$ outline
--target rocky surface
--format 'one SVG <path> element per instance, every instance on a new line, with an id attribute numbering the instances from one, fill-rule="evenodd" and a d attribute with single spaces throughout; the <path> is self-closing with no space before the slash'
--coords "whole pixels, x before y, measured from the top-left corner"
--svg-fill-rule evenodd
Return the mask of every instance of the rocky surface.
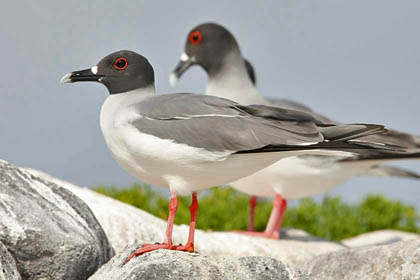
<path id="1" fill-rule="evenodd" d="M 125 260 L 136 247 L 131 247 L 124 250 L 92 276 L 88 280 L 100 280 L 104 279 L 111 280 L 140 279 L 177 279 L 181 280 L 188 279 L 238 279 L 242 280 L 253 279 L 279 279 L 284 280 L 288 279 L 305 280 L 310 278 L 299 271 L 295 270 L 275 259 L 266 257 L 234 257 L 212 256 L 205 256 L 195 253 L 191 253 L 163 250 L 154 251 L 132 259 L 129 263 L 125 263 Z"/>
<path id="2" fill-rule="evenodd" d="M 41 179 L 23 170 L 1 160 L 0 167 L 0 240 L 14 258 L 18 270 L 23 279 L 85 279 L 113 256 L 113 251 L 100 225 L 86 204 L 72 193 L 65 189 L 45 179 Z"/>
<path id="3" fill-rule="evenodd" d="M 21 278 L 16 266 L 16 264 L 12 256 L 8 251 L 6 247 L 0 242 L 0 280 L 21 280 Z"/>
<path id="4" fill-rule="evenodd" d="M 275 258 L 286 264 L 293 265 L 299 262 L 310 260 L 317 255 L 342 249 L 346 246 L 309 235 L 304 231 L 292 229 L 286 229 L 282 234 L 282 240 L 275 240 L 253 237 L 227 232 L 208 232 L 196 230 L 196 251 L 204 255 L 219 256 L 263 256 Z M 131 206 L 94 192 L 86 188 L 79 187 L 52 176 L 36 170 L 28 169 L 32 174 L 53 182 L 68 189 L 78 196 L 87 203 L 103 227 L 116 252 L 121 252 L 127 245 L 159 242 L 163 241 L 166 225 L 165 221 L 137 208 Z M 185 243 L 188 235 L 188 225 L 175 226 L 173 235 L 174 243 Z"/>
<path id="5" fill-rule="evenodd" d="M 270 272 L 277 269 L 278 273 L 274 279 L 282 279 L 284 268 L 291 273 L 289 277 L 302 277 L 297 279 L 308 279 L 301 274 L 294 275 L 287 265 L 301 268 L 314 279 L 420 279 L 419 241 L 418 235 L 396 231 L 386 230 L 365 234 L 346 240 L 341 244 L 327 241 L 310 235 L 303 231 L 291 229 L 283 230 L 281 240 L 272 240 L 225 232 L 208 232 L 196 230 L 196 251 L 200 253 L 191 254 L 180 252 L 171 252 L 162 250 L 143 255 L 122 267 L 123 262 L 133 248 L 125 248 L 126 244 L 134 246 L 163 240 L 166 222 L 143 211 L 94 192 L 86 188 L 82 188 L 35 170 L 29 170 L 32 174 L 53 182 L 68 189 L 81 198 L 89 205 L 103 227 L 118 254 L 90 279 L 157 279 L 168 276 L 172 279 L 189 279 L 190 275 L 210 279 L 226 279 L 251 279 L 252 273 L 248 269 L 248 264 L 260 275 L 271 277 Z M 188 226 L 174 226 L 174 243 L 184 243 L 188 233 Z M 260 270 L 267 265 L 275 267 L 267 272 Z M 397 242 L 387 246 L 374 246 L 378 244 L 387 244 Z M 265 279 L 259 277 L 253 279 Z M 236 274 L 228 271 L 233 270 Z"/>
<path id="6" fill-rule="evenodd" d="M 348 249 L 338 251 L 319 256 L 312 261 L 303 263 L 299 267 L 314 279 L 321 279 L 325 280 L 334 279 L 339 279 L 343 280 L 350 279 L 404 279 L 411 280 L 420 279 L 420 238 L 416 238 L 387 245 Z"/>
<path id="7" fill-rule="evenodd" d="M 408 240 L 418 238 L 420 238 L 420 235 L 418 234 L 408 232 L 404 232 L 396 230 L 380 230 L 371 232 L 358 235 L 358 236 L 343 240 L 341 243 L 347 246 L 352 248 L 368 246 L 379 245 L 391 244 L 396 242 Z"/>

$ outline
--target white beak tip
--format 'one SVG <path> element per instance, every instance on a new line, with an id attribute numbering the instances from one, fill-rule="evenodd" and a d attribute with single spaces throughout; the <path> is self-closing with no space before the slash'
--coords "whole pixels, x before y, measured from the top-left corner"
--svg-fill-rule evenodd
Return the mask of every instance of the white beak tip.
<path id="1" fill-rule="evenodd" d="M 169 82 L 172 87 L 175 87 L 177 83 L 178 78 L 175 73 L 171 73 L 169 78 Z"/>
<path id="2" fill-rule="evenodd" d="M 72 74 L 73 73 L 68 73 L 62 77 L 60 81 L 61 84 L 69 83 L 73 82 L 72 81 L 70 78 Z"/>

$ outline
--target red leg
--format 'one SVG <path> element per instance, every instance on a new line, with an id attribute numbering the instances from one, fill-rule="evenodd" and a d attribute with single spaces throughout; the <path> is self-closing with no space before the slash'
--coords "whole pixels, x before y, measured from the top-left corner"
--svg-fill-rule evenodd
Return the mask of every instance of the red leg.
<path id="1" fill-rule="evenodd" d="M 194 252 L 194 236 L 196 220 L 197 214 L 199 207 L 196 193 L 192 193 L 192 203 L 190 207 L 189 207 L 191 215 L 190 225 L 189 230 L 189 236 L 186 245 L 183 245 L 171 246 L 175 248 L 174 249 L 183 251 Z"/>
<path id="2" fill-rule="evenodd" d="M 258 234 L 259 233 L 255 231 L 254 223 L 255 217 L 255 210 L 257 203 L 257 197 L 255 196 L 250 196 L 249 201 L 249 214 L 248 231 L 234 230 L 232 232 L 249 235 L 253 235 L 254 233 Z"/>
<path id="3" fill-rule="evenodd" d="M 255 212 L 255 208 L 257 204 L 257 197 L 255 196 L 250 196 L 249 203 L 250 208 L 249 215 L 248 231 L 253 232 L 255 231 L 254 222 Z"/>
<path id="4" fill-rule="evenodd" d="M 127 258 L 126 262 L 130 261 L 133 257 L 141 255 L 147 252 L 153 251 L 159 249 L 170 249 L 172 245 L 172 236 L 173 226 L 178 204 L 177 195 L 174 193 L 172 193 L 170 202 L 169 207 L 169 215 L 167 224 L 165 242 L 161 244 L 145 244 L 139 249 L 138 249 Z"/>
<path id="5" fill-rule="evenodd" d="M 278 236 L 277 238 L 281 237 L 280 236 L 280 233 L 282 226 L 284 215 L 285 212 L 287 208 L 287 200 L 286 200 L 282 198 L 282 204 L 280 208 L 280 215 L 278 220 L 276 224 L 275 230 L 275 234 L 276 232 Z"/>
<path id="6" fill-rule="evenodd" d="M 167 226 L 166 230 L 165 243 L 169 245 L 172 245 L 172 237 L 173 227 L 176 211 L 177 213 L 178 203 L 177 196 L 175 193 L 171 193 L 171 198 L 169 206 L 169 214 Z"/>
<path id="7" fill-rule="evenodd" d="M 286 200 L 280 195 L 276 194 L 273 204 L 273 208 L 267 225 L 264 234 L 265 237 L 269 238 L 278 239 L 280 235 L 280 231 L 284 214 L 285 210 L 286 210 L 287 204 Z"/>
<path id="8" fill-rule="evenodd" d="M 273 208 L 268 222 L 266 228 L 265 232 L 237 232 L 252 236 L 270 238 L 274 239 L 278 239 L 280 235 L 280 231 L 282 224 L 283 218 L 287 205 L 286 201 L 280 194 L 276 194 L 273 204 Z"/>
<path id="9" fill-rule="evenodd" d="M 176 194 L 172 192 L 171 201 L 169 207 L 169 212 L 168 223 L 167 225 L 165 243 L 159 244 L 144 244 L 141 248 L 137 250 L 127 258 L 126 263 L 134 257 L 141 255 L 147 252 L 153 251 L 159 249 L 165 249 L 183 251 L 194 252 L 194 234 L 197 214 L 199 206 L 198 205 L 197 194 L 195 193 L 192 194 L 192 203 L 190 207 L 191 217 L 190 227 L 188 240 L 186 245 L 172 245 L 172 234 L 175 215 L 177 208 L 178 204 Z"/>

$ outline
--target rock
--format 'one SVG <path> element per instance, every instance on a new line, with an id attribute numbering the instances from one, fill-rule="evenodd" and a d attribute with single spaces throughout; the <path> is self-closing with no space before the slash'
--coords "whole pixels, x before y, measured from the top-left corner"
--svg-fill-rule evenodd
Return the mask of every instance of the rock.
<path id="1" fill-rule="evenodd" d="M 197 251 L 205 255 L 224 256 L 262 256 L 271 257 L 279 260 L 286 264 L 293 266 L 297 263 L 306 260 L 310 260 L 317 255 L 345 248 L 337 243 L 321 240 L 310 235 L 303 231 L 294 229 L 285 229 L 286 238 L 277 240 L 262 238 L 252 237 L 234 233 L 226 232 L 209 232 L 199 231 L 196 233 Z M 177 240 L 181 240 L 180 237 L 186 239 L 188 232 L 188 227 L 184 225 L 178 227 Z M 177 241 L 174 243 L 183 243 Z"/>
<path id="2" fill-rule="evenodd" d="M 377 245 L 381 245 L 390 244 L 401 241 L 419 238 L 420 236 L 419 234 L 412 233 L 395 230 L 379 230 L 373 232 L 365 233 L 342 241 L 342 244 L 352 248 L 359 247 Z"/>
<path id="3" fill-rule="evenodd" d="M 21 277 L 17 269 L 16 264 L 11 254 L 8 252 L 6 247 L 0 242 L 0 280 L 21 280 Z"/>
<path id="4" fill-rule="evenodd" d="M 292 229 L 286 229 L 282 234 L 283 238 L 279 240 L 252 237 L 228 232 L 207 232 L 200 230 L 196 230 L 196 250 L 202 254 L 216 256 L 263 256 L 275 258 L 289 265 L 308 260 L 320 254 L 346 248 L 346 246 L 309 235 L 304 231 Z M 116 252 L 121 252 L 127 245 L 159 242 L 163 240 L 167 222 L 139 209 L 84 188 L 79 187 L 36 170 L 28 169 L 31 173 L 68 189 L 78 196 L 88 204 L 104 229 Z M 173 238 L 176 244 L 185 242 L 188 235 L 188 225 L 174 226 Z"/>
<path id="5" fill-rule="evenodd" d="M 238 279 L 242 280 L 253 279 L 297 279 L 301 280 L 310 278 L 299 271 L 295 270 L 275 259 L 266 257 L 237 257 L 215 256 L 205 256 L 195 253 L 191 253 L 163 250 L 154 251 L 132 259 L 129 263 L 125 263 L 126 258 L 137 248 L 132 246 L 114 257 L 111 261 L 102 267 L 99 271 L 89 278 L 89 280 L 100 280 L 104 279 L 111 280 L 140 279 L 183 279 Z"/>
<path id="6" fill-rule="evenodd" d="M 65 189 L 45 179 L 41 179 L 4 161 L 0 161 L 0 240 L 14 258 L 18 270 L 23 279 L 86 279 L 113 256 L 113 251 L 100 225 L 86 204 L 72 193 Z"/>
<path id="7" fill-rule="evenodd" d="M 315 279 L 321 279 L 325 280 L 332 279 L 340 279 L 342 280 L 351 279 L 411 279 L 409 280 L 420 279 L 420 238 L 404 241 L 387 245 L 366 247 L 350 249 L 346 249 L 319 256 L 315 259 L 298 266 L 305 272 Z"/>
<path id="8" fill-rule="evenodd" d="M 88 188 L 80 187 L 40 171 L 33 169 L 25 169 L 35 176 L 53 182 L 58 185 L 69 190 L 83 200 L 90 208 L 101 225 L 104 230 L 114 249 L 117 253 L 122 251 L 127 245 L 136 244 L 143 242 L 155 242 L 163 238 L 163 234 L 166 228 L 166 222 L 146 212 L 132 206 L 92 191 Z"/>

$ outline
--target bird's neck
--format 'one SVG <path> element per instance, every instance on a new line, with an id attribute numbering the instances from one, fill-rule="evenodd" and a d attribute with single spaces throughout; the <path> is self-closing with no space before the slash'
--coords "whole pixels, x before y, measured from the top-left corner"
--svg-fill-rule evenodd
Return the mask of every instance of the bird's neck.
<path id="1" fill-rule="evenodd" d="M 136 103 L 140 102 L 146 98 L 156 95 L 155 88 L 152 84 L 151 86 L 140 88 L 133 90 L 116 94 L 109 95 L 106 100 L 105 103 L 111 103 L 116 107 L 126 107 Z"/>
<path id="2" fill-rule="evenodd" d="M 128 109 L 130 106 L 140 102 L 147 98 L 154 96 L 156 94 L 154 85 L 137 89 L 121 93 L 109 95 L 105 101 L 102 107 L 101 112 L 101 122 L 110 118 L 115 117 L 119 113 Z"/>
<path id="3" fill-rule="evenodd" d="M 226 56 L 217 72 L 208 72 L 209 78 L 206 85 L 206 94 L 226 98 L 245 105 L 252 104 L 268 104 L 264 97 L 260 94 L 252 82 L 248 75 L 243 58 L 239 52 L 232 52 Z"/>

